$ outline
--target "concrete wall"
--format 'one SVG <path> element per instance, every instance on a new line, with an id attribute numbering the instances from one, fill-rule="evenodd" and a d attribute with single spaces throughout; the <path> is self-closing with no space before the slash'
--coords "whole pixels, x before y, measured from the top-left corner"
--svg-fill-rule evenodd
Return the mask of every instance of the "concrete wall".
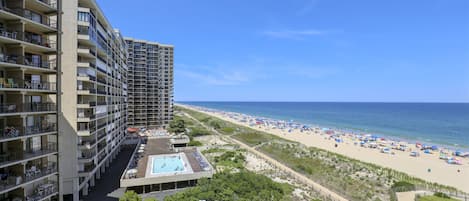
<path id="1" fill-rule="evenodd" d="M 79 185 L 77 168 L 78 160 L 76 156 L 77 144 L 76 130 L 77 112 L 77 96 L 76 94 L 77 84 L 77 10 L 78 0 L 64 0 L 62 4 L 63 11 L 62 30 L 62 84 L 61 88 L 62 94 L 61 98 L 62 103 L 61 108 L 62 112 L 59 116 L 59 123 L 61 124 L 59 132 L 60 137 L 59 150 L 59 155 L 60 165 L 59 169 L 62 180 L 61 193 L 64 194 L 70 194 L 79 190 L 77 185 Z"/>

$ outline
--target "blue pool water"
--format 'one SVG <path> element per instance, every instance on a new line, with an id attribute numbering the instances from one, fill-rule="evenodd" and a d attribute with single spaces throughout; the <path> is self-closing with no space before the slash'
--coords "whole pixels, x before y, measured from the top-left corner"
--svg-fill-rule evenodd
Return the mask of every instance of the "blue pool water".
<path id="1" fill-rule="evenodd" d="M 183 161 L 180 157 L 181 156 L 156 156 L 158 157 L 153 157 L 153 161 L 152 174 L 168 173 L 185 171 L 185 169 Z"/>

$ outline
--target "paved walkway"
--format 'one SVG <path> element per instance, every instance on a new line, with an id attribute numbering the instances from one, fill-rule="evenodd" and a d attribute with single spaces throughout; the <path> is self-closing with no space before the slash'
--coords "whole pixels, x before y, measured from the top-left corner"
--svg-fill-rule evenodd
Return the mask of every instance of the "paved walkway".
<path id="1" fill-rule="evenodd" d="M 101 174 L 101 179 L 96 180 L 95 186 L 90 188 L 89 195 L 82 198 L 83 201 L 118 201 L 118 197 L 119 197 L 124 193 L 123 189 L 120 189 L 120 178 L 126 167 L 134 149 L 135 148 L 122 147 L 121 152 L 117 156 L 115 160 L 109 166 L 109 167 L 104 174 Z M 112 193 L 115 191 L 120 193 Z"/>
<path id="2" fill-rule="evenodd" d="M 229 136 L 224 135 L 212 128 L 207 126 L 190 115 L 186 113 L 183 113 L 188 117 L 199 123 L 207 129 L 212 131 L 221 137 L 225 139 L 229 138 L 229 140 L 237 144 L 241 147 L 263 159 L 282 170 L 288 173 L 299 181 L 305 184 L 310 186 L 317 191 L 322 195 L 331 199 L 332 200 L 342 201 L 346 201 L 348 200 L 328 189 L 313 181 L 307 177 L 301 174 L 286 166 L 274 159 L 260 152 L 244 143 L 233 138 Z"/>

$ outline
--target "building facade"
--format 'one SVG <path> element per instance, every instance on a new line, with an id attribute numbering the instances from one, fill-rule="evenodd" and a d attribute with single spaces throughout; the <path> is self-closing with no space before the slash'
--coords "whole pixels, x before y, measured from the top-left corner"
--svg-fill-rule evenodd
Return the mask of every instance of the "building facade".
<path id="1" fill-rule="evenodd" d="M 127 68 L 126 64 L 127 56 L 126 44 L 119 31 L 114 30 L 100 9 L 95 0 L 68 0 L 63 2 L 62 40 L 67 42 L 62 44 L 62 78 L 64 82 L 61 87 L 62 93 L 62 114 L 59 118 L 59 127 L 60 137 L 59 148 L 61 153 L 60 158 L 61 192 L 66 200 L 78 201 L 80 197 L 88 194 L 89 188 L 95 186 L 95 180 L 100 178 L 120 150 L 120 144 L 124 141 L 127 124 Z"/>
<path id="2" fill-rule="evenodd" d="M 129 56 L 128 59 L 128 65 L 129 69 L 128 73 L 129 97 L 129 110 L 128 123 L 130 127 L 145 128 L 165 128 L 173 118 L 173 93 L 174 87 L 173 80 L 173 66 L 174 48 L 173 46 L 129 38 L 125 38 L 127 43 Z"/>
<path id="3" fill-rule="evenodd" d="M 57 92 L 59 80 L 57 76 L 60 69 L 58 54 L 60 46 L 60 37 L 59 33 L 60 27 L 59 5 L 57 1 L 45 0 L 1 0 L 0 5 L 0 200 L 57 200 L 59 196 L 58 155 L 58 143 L 59 137 L 57 124 L 60 99 Z"/>

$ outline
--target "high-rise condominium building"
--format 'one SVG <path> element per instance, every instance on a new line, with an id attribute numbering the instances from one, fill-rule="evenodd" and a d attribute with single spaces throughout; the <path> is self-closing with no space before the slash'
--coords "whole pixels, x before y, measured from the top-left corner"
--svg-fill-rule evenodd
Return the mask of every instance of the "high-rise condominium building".
<path id="1" fill-rule="evenodd" d="M 100 9 L 95 0 L 63 0 L 62 41 L 67 41 L 62 44 L 62 77 L 63 83 L 61 87 L 62 93 L 62 114 L 59 118 L 60 145 L 60 172 L 62 183 L 61 192 L 67 199 L 72 198 L 76 201 L 82 196 L 87 195 L 89 188 L 95 186 L 95 179 L 99 179 L 109 165 L 110 161 L 115 158 L 125 137 L 127 125 L 127 106 L 126 63 L 127 57 L 126 44 L 120 33 L 113 28 Z"/>
<path id="2" fill-rule="evenodd" d="M 56 200 L 58 196 L 58 145 L 57 118 L 58 110 L 57 106 L 59 99 L 57 93 L 57 73 L 60 69 L 58 54 L 60 45 L 59 26 L 57 22 L 60 18 L 58 10 L 59 5 L 54 1 L 46 0 L 0 0 L 0 7 L 0 200 Z"/>
<path id="3" fill-rule="evenodd" d="M 129 56 L 128 61 L 129 70 L 128 73 L 129 97 L 129 110 L 128 123 L 130 127 L 147 128 L 165 128 L 173 117 L 173 55 L 174 47 L 171 45 L 167 45 L 141 40 L 137 40 L 130 38 L 125 38 L 127 43 Z"/>

